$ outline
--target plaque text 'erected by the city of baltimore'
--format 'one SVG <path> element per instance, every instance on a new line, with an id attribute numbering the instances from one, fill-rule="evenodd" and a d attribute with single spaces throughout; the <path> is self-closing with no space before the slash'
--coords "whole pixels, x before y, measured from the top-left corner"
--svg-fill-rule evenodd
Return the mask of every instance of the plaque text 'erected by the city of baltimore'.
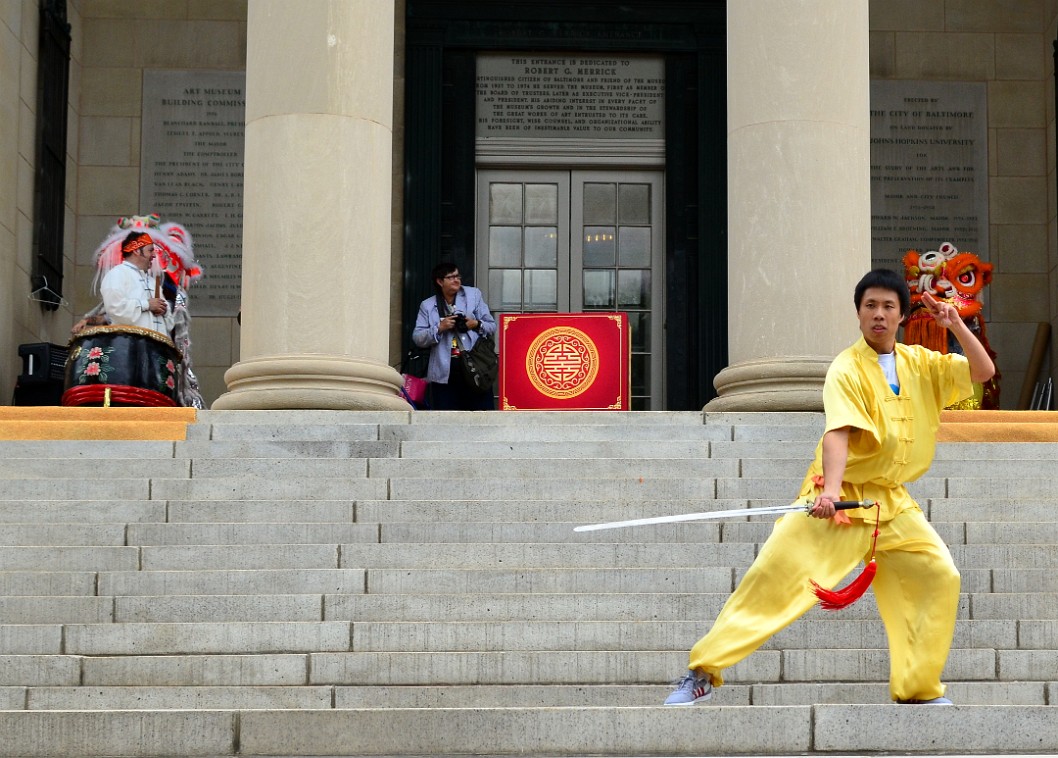
<path id="1" fill-rule="evenodd" d="M 476 136 L 489 138 L 660 139 L 664 138 L 664 62 L 660 58 L 612 56 L 516 55 L 482 54 L 477 60 Z"/>
<path id="2" fill-rule="evenodd" d="M 902 270 L 902 256 L 907 250 L 932 251 L 949 241 L 961 250 L 976 253 L 984 260 L 988 260 L 987 129 L 985 84 L 953 82 L 876 81 L 871 84 L 871 172 L 872 264 Z"/>

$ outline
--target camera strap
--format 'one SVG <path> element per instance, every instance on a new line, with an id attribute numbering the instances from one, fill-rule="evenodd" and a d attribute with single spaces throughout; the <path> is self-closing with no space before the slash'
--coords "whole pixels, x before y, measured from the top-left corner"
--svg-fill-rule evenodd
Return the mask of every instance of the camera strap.
<path id="1" fill-rule="evenodd" d="M 454 305 L 449 305 L 444 299 L 441 293 L 436 293 L 436 299 L 439 319 L 442 319 L 455 313 Z M 458 335 L 454 329 L 451 336 L 451 344 L 450 348 L 452 356 L 458 356 L 461 350 L 461 346 L 458 337 Z"/>

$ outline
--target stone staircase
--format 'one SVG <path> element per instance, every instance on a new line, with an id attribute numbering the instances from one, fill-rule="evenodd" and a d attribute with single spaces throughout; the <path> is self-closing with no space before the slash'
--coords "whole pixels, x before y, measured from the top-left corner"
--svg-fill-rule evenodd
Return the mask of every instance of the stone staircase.
<path id="1" fill-rule="evenodd" d="M 1054 536 L 1058 443 L 943 443 L 931 473 L 912 487 L 964 573 L 959 619 L 946 674 L 955 708 L 922 708 L 888 703 L 886 637 L 871 595 L 839 614 L 814 610 L 725 675 L 728 682 L 707 706 L 664 708 L 659 705 L 685 667 L 687 649 L 704 632 L 771 529 L 772 518 L 685 524 L 574 534 L 574 524 L 790 501 L 823 425 L 817 414 L 200 412 L 185 441 L 0 441 L 0 756 L 581 755 L 772 755 L 900 752 L 1013 754 L 1054 751 L 1058 734 L 1058 547 Z"/>

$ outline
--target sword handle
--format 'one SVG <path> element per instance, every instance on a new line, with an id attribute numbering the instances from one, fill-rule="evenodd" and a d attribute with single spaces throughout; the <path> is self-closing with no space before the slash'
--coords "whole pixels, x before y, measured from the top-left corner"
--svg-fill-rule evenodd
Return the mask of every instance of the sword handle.
<path id="1" fill-rule="evenodd" d="M 868 499 L 861 501 L 835 501 L 833 504 L 837 511 L 858 508 L 870 508 L 876 505 L 874 501 Z"/>

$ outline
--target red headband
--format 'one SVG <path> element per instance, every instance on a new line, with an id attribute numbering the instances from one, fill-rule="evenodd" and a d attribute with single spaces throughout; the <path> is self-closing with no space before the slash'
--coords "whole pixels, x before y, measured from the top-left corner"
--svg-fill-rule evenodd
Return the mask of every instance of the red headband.
<path id="1" fill-rule="evenodd" d="M 131 253 L 153 243 L 154 241 L 149 234 L 143 233 L 134 239 L 123 244 L 122 249 L 123 253 Z"/>

